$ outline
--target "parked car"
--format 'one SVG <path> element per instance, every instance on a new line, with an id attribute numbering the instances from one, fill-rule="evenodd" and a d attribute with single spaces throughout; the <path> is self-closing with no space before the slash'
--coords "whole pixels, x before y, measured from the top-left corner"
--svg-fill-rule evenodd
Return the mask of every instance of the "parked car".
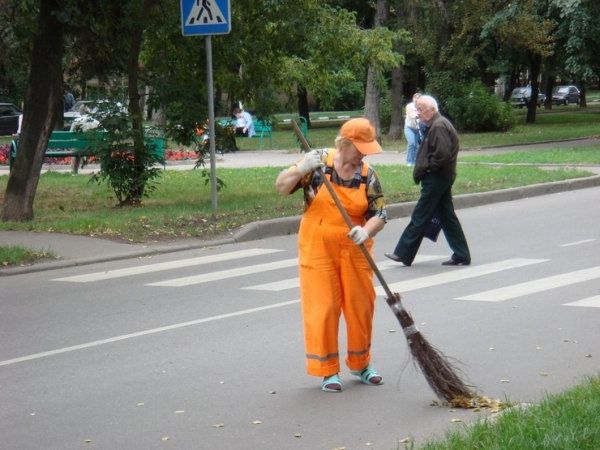
<path id="1" fill-rule="evenodd" d="M 514 89 L 511 95 L 510 100 L 513 106 L 521 108 L 526 107 L 530 103 L 531 99 L 531 87 L 520 87 Z M 542 92 L 538 91 L 537 107 L 540 107 L 544 104 L 546 97 Z"/>
<path id="2" fill-rule="evenodd" d="M 64 113 L 64 117 L 65 121 L 72 121 L 72 120 L 81 116 L 82 107 L 86 105 L 86 104 L 89 105 L 94 102 L 90 100 L 80 100 L 75 102 L 72 108 Z"/>
<path id="3" fill-rule="evenodd" d="M 18 127 L 19 118 L 22 114 L 21 109 L 11 103 L 0 103 L 0 136 L 4 136 L 11 135 L 17 133 Z"/>
<path id="4" fill-rule="evenodd" d="M 569 85 L 571 86 L 558 86 L 554 87 L 552 94 L 552 105 L 563 105 L 567 106 L 572 103 L 579 104 L 580 102 L 580 93 L 579 89 L 575 86 Z"/>
<path id="5" fill-rule="evenodd" d="M 125 113 L 127 112 L 127 108 L 122 103 L 109 100 L 80 100 L 75 102 L 71 109 L 63 114 L 65 127 L 69 128 L 74 121 L 90 114 L 97 117 L 102 116 L 105 111 L 113 110 L 118 110 Z"/>

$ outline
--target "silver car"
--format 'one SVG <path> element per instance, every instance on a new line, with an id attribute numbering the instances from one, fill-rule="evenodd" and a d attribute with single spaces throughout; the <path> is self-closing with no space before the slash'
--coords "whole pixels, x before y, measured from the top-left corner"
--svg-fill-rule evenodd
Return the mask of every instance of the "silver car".
<path id="1" fill-rule="evenodd" d="M 512 105 L 516 107 L 522 108 L 527 106 L 531 101 L 531 87 L 519 87 L 514 89 L 511 95 L 510 100 Z M 541 107 L 544 103 L 546 96 L 538 90 L 537 106 Z"/>

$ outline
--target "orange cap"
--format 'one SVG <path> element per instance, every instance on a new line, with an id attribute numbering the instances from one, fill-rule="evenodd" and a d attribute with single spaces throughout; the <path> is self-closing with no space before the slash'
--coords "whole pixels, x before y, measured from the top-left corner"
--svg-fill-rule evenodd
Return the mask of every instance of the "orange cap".
<path id="1" fill-rule="evenodd" d="M 341 127 L 340 134 L 342 137 L 351 141 L 360 153 L 364 155 L 369 155 L 378 153 L 382 151 L 381 147 L 376 140 L 376 135 L 375 128 L 367 118 L 355 118 L 348 121 Z"/>

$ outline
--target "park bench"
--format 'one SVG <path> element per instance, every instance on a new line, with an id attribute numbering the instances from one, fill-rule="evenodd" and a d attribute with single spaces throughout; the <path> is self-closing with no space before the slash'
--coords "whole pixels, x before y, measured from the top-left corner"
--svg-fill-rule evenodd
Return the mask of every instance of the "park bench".
<path id="1" fill-rule="evenodd" d="M 269 137 L 269 142 L 271 149 L 273 146 L 273 127 L 271 123 L 266 121 L 258 120 L 253 120 L 255 136 L 259 138 L 259 149 L 264 149 L 264 139 Z M 224 127 L 232 127 L 232 130 L 235 126 L 235 120 L 229 119 L 224 120 L 220 120 L 219 124 Z"/>
<path id="2" fill-rule="evenodd" d="M 272 141 L 273 133 L 273 127 L 271 123 L 266 121 L 258 120 L 253 120 L 254 128 L 256 135 L 260 139 L 259 144 L 259 149 L 264 149 L 264 138 L 268 137 L 269 139 L 270 148 L 274 147 L 273 146 L 273 139 Z"/>
<path id="3" fill-rule="evenodd" d="M 91 130 L 86 132 L 53 131 L 47 146 L 44 156 L 51 158 L 73 157 L 80 156 L 93 156 L 93 151 L 89 146 L 94 140 L 101 139 L 108 133 L 104 131 Z M 147 141 L 154 144 L 154 151 L 156 155 L 161 156 L 164 160 L 165 146 L 165 140 L 163 130 L 153 129 L 145 131 L 145 137 Z M 9 160 L 9 170 L 11 170 L 18 150 L 18 147 L 19 137 L 11 142 Z"/>

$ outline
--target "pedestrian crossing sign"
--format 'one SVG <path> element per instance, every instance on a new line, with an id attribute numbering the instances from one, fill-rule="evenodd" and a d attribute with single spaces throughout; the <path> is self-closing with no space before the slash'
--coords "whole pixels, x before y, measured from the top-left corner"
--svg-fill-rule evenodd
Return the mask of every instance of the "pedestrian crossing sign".
<path id="1" fill-rule="evenodd" d="M 226 34 L 231 31 L 230 8 L 230 0 L 181 0 L 182 26 L 182 32 L 184 36 L 222 34 Z"/>

